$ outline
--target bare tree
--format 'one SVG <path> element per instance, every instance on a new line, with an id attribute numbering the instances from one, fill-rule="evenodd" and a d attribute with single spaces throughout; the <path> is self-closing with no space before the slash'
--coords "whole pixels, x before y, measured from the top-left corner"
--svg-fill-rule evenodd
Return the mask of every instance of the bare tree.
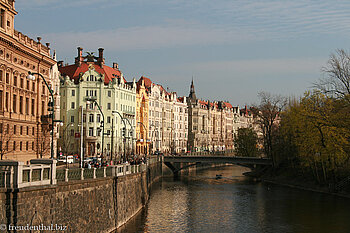
<path id="1" fill-rule="evenodd" d="M 63 129 L 60 133 L 60 138 L 58 141 L 58 145 L 61 150 L 62 154 L 67 156 L 69 152 L 73 151 L 72 150 L 72 146 L 74 142 L 74 138 L 73 135 L 70 135 L 69 127 L 73 125 L 68 125 L 63 128 Z"/>
<path id="2" fill-rule="evenodd" d="M 10 128 L 10 126 L 8 123 L 6 127 L 5 128 L 4 120 L 1 120 L 0 125 L 0 150 L 1 160 L 3 160 L 4 156 L 9 153 L 14 152 L 13 147 L 9 146 L 10 142 L 13 138 L 14 133 L 13 132 Z"/>
<path id="3" fill-rule="evenodd" d="M 278 124 L 279 118 L 281 112 L 287 104 L 287 99 L 280 95 L 272 95 L 269 93 L 264 92 L 260 92 L 259 94 L 260 100 L 260 104 L 257 106 L 253 106 L 252 111 L 254 116 L 257 124 L 259 125 L 262 132 L 263 148 L 266 156 L 272 159 L 274 165 L 276 165 L 276 159 L 274 155 L 273 150 L 274 133 L 276 128 Z"/>
<path id="4" fill-rule="evenodd" d="M 43 124 L 42 125 L 39 130 L 38 128 L 37 134 L 35 140 L 36 144 L 34 148 L 34 150 L 38 155 L 39 153 L 40 158 L 42 158 L 47 154 L 50 152 L 51 147 L 50 134 L 50 130 L 48 126 L 49 125 Z"/>
<path id="5" fill-rule="evenodd" d="M 318 88 L 320 90 L 324 93 L 333 97 L 340 98 L 350 94 L 350 54 L 345 51 L 346 50 L 341 49 L 337 49 L 335 54 L 333 53 L 331 54 L 326 66 L 321 69 L 325 76 L 316 83 L 314 83 L 314 87 Z"/>

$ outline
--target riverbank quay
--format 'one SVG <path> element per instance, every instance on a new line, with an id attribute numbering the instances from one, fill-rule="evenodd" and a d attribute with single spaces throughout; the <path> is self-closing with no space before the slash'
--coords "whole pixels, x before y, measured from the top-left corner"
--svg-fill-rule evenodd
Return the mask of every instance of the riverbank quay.
<path id="1" fill-rule="evenodd" d="M 313 179 L 305 177 L 301 174 L 296 172 L 291 169 L 286 168 L 280 169 L 276 169 L 270 168 L 260 172 L 248 172 L 243 175 L 257 179 L 255 180 L 263 182 L 277 185 L 286 186 L 292 188 L 300 189 L 308 191 L 317 192 L 332 195 L 334 195 L 346 198 L 350 198 L 350 187 L 347 187 L 340 191 L 335 192 L 330 187 L 323 185 L 323 186 L 316 183 Z"/>
<path id="2" fill-rule="evenodd" d="M 126 164 L 104 168 L 80 169 L 56 169 L 54 160 L 31 161 L 31 165 L 25 165 L 19 162 L 11 161 L 1 161 L 0 198 L 0 225 L 2 232 L 13 232 L 14 226 L 18 230 L 29 228 L 33 230 L 53 230 L 69 232 L 112 232 L 124 224 L 141 210 L 146 204 L 149 198 L 151 185 L 162 176 L 162 157 L 150 157 L 146 164 L 136 165 Z"/>

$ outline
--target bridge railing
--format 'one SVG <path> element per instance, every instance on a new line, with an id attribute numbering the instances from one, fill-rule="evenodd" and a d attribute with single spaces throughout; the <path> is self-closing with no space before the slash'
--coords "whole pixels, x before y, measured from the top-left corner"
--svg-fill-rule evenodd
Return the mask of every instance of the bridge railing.
<path id="1" fill-rule="evenodd" d="M 57 182 L 65 182 L 77 180 L 83 180 L 117 176 L 117 177 L 146 171 L 149 164 L 153 164 L 159 162 L 162 158 L 159 156 L 153 156 L 148 159 L 147 164 L 140 164 L 136 165 L 124 164 L 98 168 L 70 168 L 56 169 L 57 160 L 45 159 L 39 159 L 31 160 L 29 165 L 25 165 L 23 162 L 6 160 L 0 160 L 0 188 L 20 188 L 32 186 L 49 185 L 57 184 Z"/>
<path id="2" fill-rule="evenodd" d="M 84 168 L 62 169 L 58 169 L 57 172 L 57 181 L 60 182 L 67 182 L 73 180 L 83 180 L 117 176 L 118 177 L 141 172 L 146 171 L 148 165 L 144 164 L 134 165 L 126 164 L 123 164 L 119 165 L 111 166 L 99 168 Z"/>
<path id="3" fill-rule="evenodd" d="M 0 161 L 0 187 L 9 188 L 20 188 L 32 186 L 43 185 L 52 185 L 57 183 L 56 174 L 56 161 L 48 159 L 32 159 L 29 165 L 25 165 L 24 162 L 15 161 L 9 160 L 4 160 Z"/>
<path id="4" fill-rule="evenodd" d="M 220 156 L 225 155 L 223 156 L 228 155 L 230 155 L 235 154 L 234 150 L 229 149 L 231 150 L 219 151 L 201 151 L 193 152 L 182 154 L 180 155 L 187 156 L 207 156 L 205 155 L 209 156 L 218 155 Z"/>

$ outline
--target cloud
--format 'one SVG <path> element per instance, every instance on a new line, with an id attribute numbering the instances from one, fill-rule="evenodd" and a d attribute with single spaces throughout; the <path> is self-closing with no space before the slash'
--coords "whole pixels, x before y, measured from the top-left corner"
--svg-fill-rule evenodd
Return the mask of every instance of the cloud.
<path id="1" fill-rule="evenodd" d="M 69 32 L 44 34 L 43 37 L 46 40 L 51 42 L 56 49 L 63 51 L 71 51 L 73 46 L 81 45 L 88 48 L 100 46 L 116 51 L 144 49 L 153 49 L 183 46 L 218 44 L 230 43 L 240 41 L 244 38 L 246 40 L 252 39 L 252 35 L 250 35 L 241 31 L 238 34 L 238 29 L 230 29 L 193 23 L 186 23 L 182 20 L 181 23 L 172 22 L 161 26 L 152 26 L 121 28 L 106 30 L 102 30 L 86 32 Z"/>

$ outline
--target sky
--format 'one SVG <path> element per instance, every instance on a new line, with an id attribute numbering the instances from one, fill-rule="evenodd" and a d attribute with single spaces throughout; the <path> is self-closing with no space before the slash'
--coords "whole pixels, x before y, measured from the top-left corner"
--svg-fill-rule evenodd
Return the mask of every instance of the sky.
<path id="1" fill-rule="evenodd" d="M 42 37 L 42 43 L 50 42 L 50 48 L 56 50 L 57 59 L 72 64 L 77 54 L 77 47 L 83 47 L 83 52 L 93 52 L 97 56 L 99 47 L 103 47 L 107 66 L 116 61 L 127 80 L 138 79 L 143 75 L 171 91 L 175 91 L 180 95 L 188 96 L 190 84 L 193 77 L 197 97 L 212 100 L 225 100 L 236 106 L 250 105 L 259 102 L 258 93 L 262 91 L 294 97 L 300 96 L 324 75 L 320 70 L 326 65 L 330 55 L 338 49 L 349 51 L 350 21 L 350 1 L 296 0 L 289 1 L 263 0 L 102 0 L 16 0 L 16 9 L 18 13 L 15 19 L 15 29 L 33 38 Z"/>

